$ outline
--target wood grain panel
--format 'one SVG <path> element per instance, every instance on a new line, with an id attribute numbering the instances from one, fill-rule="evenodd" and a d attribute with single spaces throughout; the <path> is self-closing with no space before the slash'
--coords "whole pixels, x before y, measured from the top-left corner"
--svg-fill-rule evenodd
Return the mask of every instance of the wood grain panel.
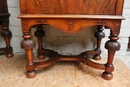
<path id="1" fill-rule="evenodd" d="M 20 7 L 23 9 L 22 13 L 28 13 L 26 12 L 33 14 L 86 14 L 93 15 L 91 14 L 98 15 L 114 15 L 116 14 L 116 10 L 117 0 L 21 0 L 21 2 L 26 4 L 26 6 L 24 7 Z"/>

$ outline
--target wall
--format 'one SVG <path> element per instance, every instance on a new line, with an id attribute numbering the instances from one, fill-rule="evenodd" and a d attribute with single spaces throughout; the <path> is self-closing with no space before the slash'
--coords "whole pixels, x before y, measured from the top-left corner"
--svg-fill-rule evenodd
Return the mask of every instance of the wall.
<path id="1" fill-rule="evenodd" d="M 92 27 L 88 29 L 85 29 L 79 32 L 80 33 L 72 34 L 73 35 L 69 34 L 63 32 L 58 29 L 55 29 L 54 27 L 46 25 L 47 26 L 43 26 L 44 30 L 46 34 L 43 41 L 44 41 L 44 47 L 47 48 L 53 49 L 62 54 L 77 54 L 87 49 L 92 49 L 94 48 L 95 40 L 92 34 L 94 33 L 95 29 L 95 27 Z M 23 38 L 22 39 L 21 27 L 21 23 L 19 18 L 18 20 L 17 16 L 20 14 L 19 7 L 19 0 L 7 0 L 8 2 L 8 8 L 10 15 L 11 13 L 10 20 L 10 27 L 9 27 L 12 32 L 13 35 L 11 40 L 11 44 L 13 48 L 14 52 L 14 54 L 25 54 L 23 49 L 21 49 L 20 43 Z M 130 19 L 130 5 L 127 3 L 130 3 L 130 0 L 125 0 L 123 15 L 123 16 L 127 19 L 122 22 L 120 37 L 119 41 L 121 44 L 121 50 L 116 53 L 117 57 L 118 56 L 126 55 L 127 54 L 126 50 L 127 48 L 128 38 L 130 35 L 130 25 L 129 27 Z M 109 30 L 104 30 L 104 31 L 106 35 L 102 42 L 102 55 L 105 56 L 107 55 L 107 51 L 104 47 L 104 43 L 108 40 L 107 36 L 109 36 Z M 0 47 L 3 46 L 4 46 L 4 42 L 1 41 L 0 43 Z M 32 29 L 32 36 L 34 31 L 35 33 L 35 29 Z M 34 50 L 34 53 L 36 53 L 36 47 Z M 36 40 L 35 36 L 33 39 L 36 41 Z M 1 40 L 3 38 L 1 37 L 0 37 Z"/>

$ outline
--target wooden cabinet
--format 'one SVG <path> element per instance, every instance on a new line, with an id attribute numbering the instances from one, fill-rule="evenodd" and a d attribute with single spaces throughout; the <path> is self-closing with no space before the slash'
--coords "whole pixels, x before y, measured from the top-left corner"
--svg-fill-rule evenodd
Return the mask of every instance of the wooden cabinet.
<path id="1" fill-rule="evenodd" d="M 94 68 L 98 69 L 105 70 L 102 75 L 103 78 L 109 80 L 113 78 L 112 71 L 114 70 L 113 63 L 112 64 L 113 60 L 116 50 L 117 52 L 120 48 L 120 45 L 118 41 L 116 41 L 120 38 L 118 36 L 120 31 L 121 21 L 125 18 L 123 17 L 122 16 L 123 6 L 124 0 L 20 0 L 20 8 L 21 14 L 17 17 L 21 19 L 23 36 L 24 40 L 21 42 L 21 46 L 26 52 L 28 60 L 27 67 L 26 65 L 27 70 L 28 70 L 26 75 L 29 79 L 35 77 L 36 73 L 35 68 L 44 68 L 52 65 L 60 61 L 73 61 L 82 62 L 87 65 Z M 95 49 L 88 51 L 82 52 L 81 54 L 77 55 L 69 56 L 71 55 L 63 55 L 59 54 L 56 52 L 48 49 L 44 49 L 42 46 L 42 39 L 45 35 L 44 29 L 42 29 L 42 25 L 45 25 L 43 24 L 48 24 L 58 28 L 65 32 L 70 33 L 75 33 L 79 31 L 85 27 L 96 26 L 97 26 L 97 30 L 94 35 L 97 40 L 97 46 Z M 104 64 L 96 63 L 88 59 L 86 55 L 93 55 L 93 59 L 97 60 L 101 59 L 100 55 L 101 51 L 100 47 L 101 41 L 105 36 L 104 32 L 103 34 L 103 29 L 107 26 L 110 30 L 110 34 L 109 38 L 110 40 L 106 42 L 105 47 L 108 51 L 108 59 L 107 63 Z M 42 59 L 46 55 L 47 55 L 51 58 L 49 60 L 42 62 L 34 62 L 33 59 L 32 55 L 32 51 L 35 46 L 35 42 L 31 39 L 31 27 L 36 27 L 37 31 L 36 29 L 35 35 L 38 39 L 38 58 Z"/>
<path id="2" fill-rule="evenodd" d="M 11 57 L 13 56 L 12 49 L 12 47 L 10 45 L 11 31 L 9 29 L 9 18 L 10 14 L 8 13 L 7 2 L 6 0 L 0 0 L 0 25 L 2 26 L 2 30 L 1 35 L 4 37 L 6 46 L 5 48 L 0 48 L 0 51 L 5 51 L 6 53 L 6 57 L 10 58 Z"/>
<path id="3" fill-rule="evenodd" d="M 118 0 L 28 0 L 24 0 L 19 2 L 23 5 L 25 6 L 21 6 L 21 12 L 24 14 L 77 14 L 94 15 L 112 15 L 121 14 L 122 10 L 122 5 L 123 1 L 122 0 L 116 1 Z M 120 7 L 120 9 L 116 9 L 119 7 Z"/>

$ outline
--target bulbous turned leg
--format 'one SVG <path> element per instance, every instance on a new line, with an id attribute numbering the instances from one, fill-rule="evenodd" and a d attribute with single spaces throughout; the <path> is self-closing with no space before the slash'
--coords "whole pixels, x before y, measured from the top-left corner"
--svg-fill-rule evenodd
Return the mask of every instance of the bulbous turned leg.
<path id="1" fill-rule="evenodd" d="M 34 69 L 33 57 L 32 56 L 32 51 L 35 46 L 35 42 L 32 40 L 31 39 L 31 35 L 28 33 L 24 33 L 23 38 L 25 39 L 21 42 L 21 46 L 24 50 L 25 48 L 25 50 L 27 57 L 27 62 L 26 69 L 28 70 L 26 74 L 26 77 L 29 78 L 34 78 L 36 75 L 36 71 Z"/>
<path id="2" fill-rule="evenodd" d="M 2 28 L 3 32 L 2 30 L 1 34 L 4 38 L 6 45 L 5 52 L 6 50 L 6 57 L 9 58 L 13 57 L 13 52 L 12 54 L 13 50 L 13 49 L 10 44 L 10 39 L 12 34 L 10 30 L 8 28 L 5 22 L 2 23 Z"/>
<path id="3" fill-rule="evenodd" d="M 114 69 L 113 64 L 112 64 L 115 53 L 117 51 L 120 49 L 120 44 L 121 43 L 117 42 L 118 38 L 117 36 L 110 36 L 110 38 L 109 36 L 110 40 L 106 42 L 105 47 L 107 50 L 108 48 L 108 60 L 106 64 L 106 68 L 102 75 L 103 78 L 107 80 L 111 80 L 113 77 L 112 71 L 114 71 Z"/>
<path id="4" fill-rule="evenodd" d="M 97 38 L 97 46 L 95 50 L 96 51 L 100 51 L 101 53 L 100 45 L 101 47 L 101 41 L 103 37 L 104 39 L 105 35 L 103 31 L 102 33 L 103 29 L 103 26 L 98 26 L 97 31 L 96 31 L 94 36 Z M 101 58 L 100 54 L 96 54 L 96 56 L 95 54 L 93 59 L 98 60 L 102 59 Z"/>
<path id="5" fill-rule="evenodd" d="M 44 49 L 42 46 L 42 37 L 45 36 L 45 33 L 42 29 L 42 25 L 39 25 L 36 27 L 37 31 L 35 33 L 36 38 L 37 36 L 38 42 L 38 48 L 37 53 L 38 51 L 38 57 L 39 59 L 43 59 L 44 57 L 42 50 Z"/>

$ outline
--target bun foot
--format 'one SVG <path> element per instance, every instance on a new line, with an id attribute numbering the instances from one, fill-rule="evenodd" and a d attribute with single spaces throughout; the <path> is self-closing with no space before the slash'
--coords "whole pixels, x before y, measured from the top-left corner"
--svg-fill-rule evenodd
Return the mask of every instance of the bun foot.
<path id="1" fill-rule="evenodd" d="M 101 56 L 99 55 L 94 55 L 94 58 L 92 59 L 97 60 L 101 60 Z"/>
<path id="2" fill-rule="evenodd" d="M 44 59 L 46 57 L 43 55 L 38 55 L 38 59 Z"/>
<path id="3" fill-rule="evenodd" d="M 36 71 L 34 70 L 32 71 L 27 71 L 26 76 L 28 78 L 34 78 L 36 75 Z"/>
<path id="4" fill-rule="evenodd" d="M 6 54 L 6 57 L 9 58 L 13 57 L 15 55 L 12 53 L 8 54 Z"/>
<path id="5" fill-rule="evenodd" d="M 113 78 L 113 74 L 110 72 L 103 72 L 102 74 L 102 78 L 106 80 L 111 80 Z"/>

